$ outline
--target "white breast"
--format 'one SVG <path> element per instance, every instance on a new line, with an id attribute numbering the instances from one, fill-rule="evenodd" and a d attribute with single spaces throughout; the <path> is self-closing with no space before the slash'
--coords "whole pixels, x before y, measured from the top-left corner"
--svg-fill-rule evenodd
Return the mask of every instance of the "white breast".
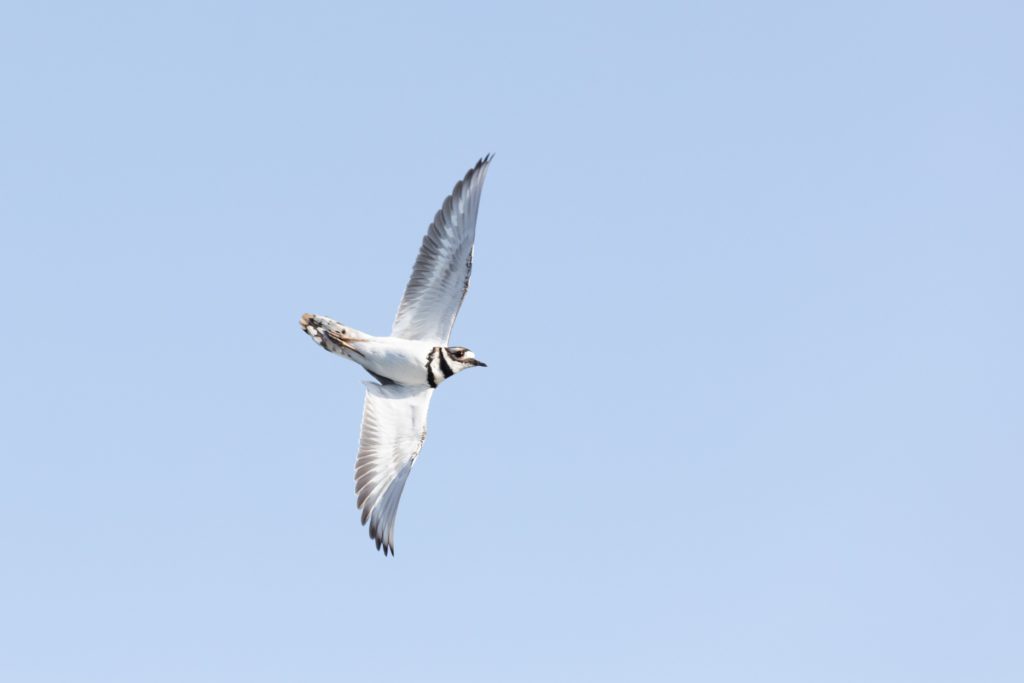
<path id="1" fill-rule="evenodd" d="M 352 345 L 361 355 L 355 355 L 351 358 L 373 373 L 407 386 L 427 385 L 427 356 L 433 347 L 430 343 L 414 340 L 409 340 L 392 337 L 375 337 L 363 342 L 357 342 Z"/>

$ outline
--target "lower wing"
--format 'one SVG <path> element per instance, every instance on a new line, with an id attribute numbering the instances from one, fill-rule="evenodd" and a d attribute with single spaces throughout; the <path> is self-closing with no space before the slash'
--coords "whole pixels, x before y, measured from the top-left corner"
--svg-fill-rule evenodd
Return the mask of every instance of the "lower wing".
<path id="1" fill-rule="evenodd" d="M 393 536 L 398 504 L 406 481 L 426 436 L 426 421 L 430 399 L 434 390 L 429 387 L 411 387 L 395 384 L 384 386 L 366 381 L 366 393 L 360 439 L 360 445 L 355 468 L 355 487 L 358 507 L 362 512 L 361 521 L 364 525 L 369 521 L 369 533 L 380 550 L 383 546 L 384 554 L 394 554 Z"/>

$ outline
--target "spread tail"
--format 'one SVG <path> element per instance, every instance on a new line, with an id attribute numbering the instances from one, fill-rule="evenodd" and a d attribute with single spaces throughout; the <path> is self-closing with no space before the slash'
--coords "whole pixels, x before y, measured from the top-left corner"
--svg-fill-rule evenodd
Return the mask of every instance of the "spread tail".
<path id="1" fill-rule="evenodd" d="M 300 317 L 300 327 L 319 345 L 331 352 L 345 356 L 352 354 L 363 355 L 351 344 L 354 342 L 367 341 L 368 335 L 360 331 L 345 326 L 329 318 L 315 314 L 305 313 Z"/>

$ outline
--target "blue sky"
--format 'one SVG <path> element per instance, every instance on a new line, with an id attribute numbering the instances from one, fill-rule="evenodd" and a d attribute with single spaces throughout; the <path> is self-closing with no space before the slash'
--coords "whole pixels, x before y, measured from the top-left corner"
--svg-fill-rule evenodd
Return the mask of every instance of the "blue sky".
<path id="1" fill-rule="evenodd" d="M 292 3 L 7 3 L 0 11 L 0 285 L 4 293 L 0 401 L 0 678 L 12 681 L 624 681 L 1019 681 L 1024 675 L 1024 556 L 1020 541 L 1024 468 L 1024 273 L 1024 91 L 1018 3 L 860 3 L 394 4 Z M 430 435 L 400 505 L 394 560 L 375 551 L 355 511 L 352 477 L 365 374 L 316 348 L 296 325 L 302 311 L 318 312 L 371 332 L 387 332 L 424 230 L 452 183 L 484 153 L 496 152 L 482 200 L 474 281 L 453 336 L 490 364 L 443 385 L 431 406 Z"/>

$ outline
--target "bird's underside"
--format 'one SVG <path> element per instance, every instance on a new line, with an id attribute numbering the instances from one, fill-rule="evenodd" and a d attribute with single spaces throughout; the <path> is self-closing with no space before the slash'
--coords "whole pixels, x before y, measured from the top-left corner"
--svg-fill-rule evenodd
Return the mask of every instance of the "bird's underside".
<path id="1" fill-rule="evenodd" d="M 441 382 L 466 368 L 484 365 L 467 348 L 447 346 L 451 331 L 469 285 L 476 223 L 481 191 L 491 157 L 482 158 L 453 189 L 427 230 L 389 337 L 373 336 L 320 315 L 304 314 L 299 321 L 302 328 L 320 347 L 362 365 L 378 382 L 365 382 L 366 392 L 355 474 L 356 497 L 363 525 L 369 523 L 369 534 L 384 554 L 394 553 L 394 527 L 400 495 L 426 436 L 426 420 L 431 395 Z"/>

